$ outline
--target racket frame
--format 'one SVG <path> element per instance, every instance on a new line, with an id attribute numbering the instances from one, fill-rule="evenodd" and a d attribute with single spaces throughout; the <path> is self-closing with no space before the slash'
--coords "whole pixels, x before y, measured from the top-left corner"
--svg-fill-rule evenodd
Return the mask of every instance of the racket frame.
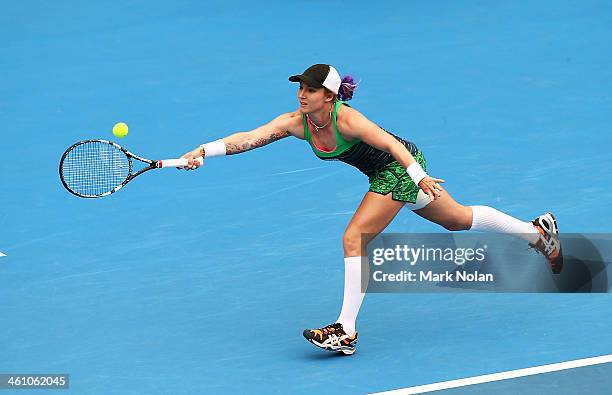
<path id="1" fill-rule="evenodd" d="M 139 175 L 149 170 L 159 168 L 161 164 L 161 161 L 151 160 L 144 158 L 134 154 L 117 144 L 108 140 L 98 139 L 92 139 L 80 141 L 70 146 L 63 154 L 60 161 L 59 168 L 60 178 L 63 185 L 70 193 L 82 198 L 97 198 L 107 196 L 114 193 L 125 186 L 130 181 Z M 64 178 L 62 171 L 64 161 L 68 154 L 76 147 L 91 142 L 98 142 L 108 144 L 117 148 L 127 157 L 129 166 L 128 175 L 123 182 L 109 191 L 99 195 L 84 195 L 72 190 L 67 184 Z M 132 159 L 136 159 L 149 165 L 133 174 L 133 164 Z"/>

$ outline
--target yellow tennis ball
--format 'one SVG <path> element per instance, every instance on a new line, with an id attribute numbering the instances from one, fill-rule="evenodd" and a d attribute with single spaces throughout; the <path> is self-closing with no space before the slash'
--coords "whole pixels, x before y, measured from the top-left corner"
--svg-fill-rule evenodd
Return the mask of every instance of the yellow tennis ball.
<path id="1" fill-rule="evenodd" d="M 120 123 L 115 124 L 112 130 L 114 135 L 119 138 L 121 138 L 125 137 L 128 133 L 128 125 L 122 122 L 118 122 Z"/>

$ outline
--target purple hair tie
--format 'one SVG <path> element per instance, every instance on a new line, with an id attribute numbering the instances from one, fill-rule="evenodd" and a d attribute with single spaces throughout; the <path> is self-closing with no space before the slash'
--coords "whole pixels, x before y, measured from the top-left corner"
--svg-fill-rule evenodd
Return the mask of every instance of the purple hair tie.
<path id="1" fill-rule="evenodd" d="M 355 90 L 357 89 L 359 82 L 355 82 L 354 77 L 350 76 L 351 75 L 347 75 L 342 78 L 339 90 L 339 96 L 340 100 L 345 101 L 351 100 L 353 96 Z"/>

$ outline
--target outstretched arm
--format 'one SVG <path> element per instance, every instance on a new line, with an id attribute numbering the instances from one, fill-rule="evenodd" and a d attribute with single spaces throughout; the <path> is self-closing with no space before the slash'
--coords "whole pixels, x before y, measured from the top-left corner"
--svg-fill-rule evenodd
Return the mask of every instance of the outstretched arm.
<path id="1" fill-rule="evenodd" d="M 287 137 L 291 134 L 287 131 L 283 131 L 274 127 L 273 125 L 268 124 L 248 132 L 243 132 L 234 134 L 222 139 L 226 148 L 226 155 L 237 154 L 261 147 L 283 138 Z M 206 153 L 203 145 L 202 147 L 204 158 Z"/>
<path id="2" fill-rule="evenodd" d="M 291 131 L 296 124 L 295 115 L 290 113 L 279 116 L 270 122 L 248 132 L 243 132 L 235 133 L 223 138 L 200 146 L 182 156 L 182 158 L 188 159 L 189 165 L 185 169 L 190 169 L 199 167 L 198 163 L 193 160 L 199 157 L 209 158 L 214 156 L 231 155 L 240 153 L 264 146 L 278 140 L 282 139 L 291 135 Z"/>

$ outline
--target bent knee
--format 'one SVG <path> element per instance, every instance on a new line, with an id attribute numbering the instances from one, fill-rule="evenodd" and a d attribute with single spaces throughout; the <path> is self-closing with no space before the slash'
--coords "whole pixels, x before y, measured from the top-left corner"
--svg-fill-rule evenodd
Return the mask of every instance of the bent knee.
<path id="1" fill-rule="evenodd" d="M 472 213 L 471 208 L 463 206 L 462 205 L 461 209 L 456 211 L 455 215 L 451 215 L 440 223 L 444 228 L 450 231 L 458 231 L 469 230 L 472 225 Z"/>
<path id="2" fill-rule="evenodd" d="M 471 217 L 463 216 L 459 217 L 455 217 L 445 220 L 441 224 L 444 228 L 450 231 L 458 231 L 469 230 L 471 227 Z"/>
<path id="3" fill-rule="evenodd" d="M 362 254 L 365 249 L 365 245 L 375 236 L 364 232 L 362 230 L 355 227 L 348 227 L 343 236 L 343 246 L 346 254 L 349 254 L 346 256 L 356 256 Z"/>
<path id="4" fill-rule="evenodd" d="M 458 231 L 469 230 L 470 228 L 471 227 L 463 222 L 456 221 L 458 222 L 448 222 L 443 224 L 443 226 L 446 230 L 453 231 Z"/>
<path id="5" fill-rule="evenodd" d="M 345 231 L 345 232 L 343 236 L 343 245 L 345 249 L 350 248 L 350 249 L 359 248 L 361 244 L 361 232 L 355 229 L 349 228 Z"/>

